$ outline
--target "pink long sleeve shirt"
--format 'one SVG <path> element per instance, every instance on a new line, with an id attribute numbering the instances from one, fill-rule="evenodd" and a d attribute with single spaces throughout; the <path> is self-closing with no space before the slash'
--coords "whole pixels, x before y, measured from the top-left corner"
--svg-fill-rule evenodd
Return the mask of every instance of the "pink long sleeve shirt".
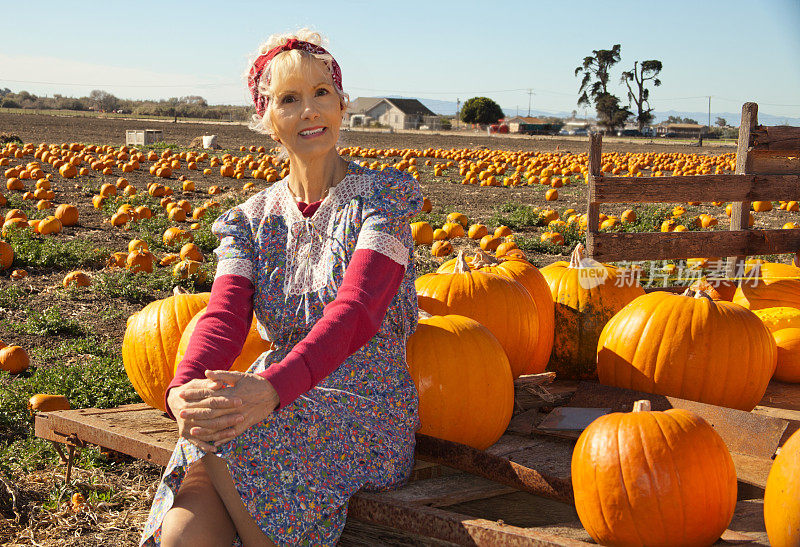
<path id="1" fill-rule="evenodd" d="M 258 375 L 268 379 L 279 395 L 279 409 L 285 407 L 324 379 L 351 355 L 357 351 L 377 333 L 388 308 L 400 285 L 405 271 L 404 267 L 381 253 L 366 249 L 355 250 L 335 299 L 324 308 L 322 317 L 305 337 L 279 362 L 271 365 Z M 205 370 L 228 370 L 241 351 L 252 323 L 254 285 L 246 277 L 228 274 L 215 279 L 205 314 L 200 318 L 190 339 L 188 348 L 165 394 L 165 405 L 169 416 L 174 418 L 166 402 L 170 389 L 184 384 L 193 379 L 205 379 Z M 298 203 L 304 217 L 310 217 L 322 202 L 310 204 Z"/>

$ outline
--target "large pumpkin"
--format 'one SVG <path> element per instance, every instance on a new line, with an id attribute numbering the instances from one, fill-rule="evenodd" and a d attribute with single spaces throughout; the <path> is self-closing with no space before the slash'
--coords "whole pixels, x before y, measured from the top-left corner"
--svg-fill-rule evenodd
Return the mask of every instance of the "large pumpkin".
<path id="1" fill-rule="evenodd" d="M 752 266 L 740 283 L 731 301 L 753 310 L 784 306 L 800 308 L 800 268 L 789 265 L 776 263 L 760 263 Z"/>
<path id="2" fill-rule="evenodd" d="M 532 360 L 539 334 L 539 322 L 536 304 L 526 289 L 519 283 L 507 277 L 479 271 L 471 271 L 461 252 L 453 273 L 433 273 L 424 275 L 416 279 L 419 308 L 432 315 L 462 315 L 476 320 L 488 328 L 501 344 L 508 357 L 514 378 L 524 374 L 533 373 Z"/>
<path id="3" fill-rule="evenodd" d="M 776 380 L 789 383 L 800 383 L 800 328 L 793 327 L 778 330 L 771 332 L 777 347 L 777 362 L 773 377 Z"/>
<path id="4" fill-rule="evenodd" d="M 655 546 L 710 545 L 716 541 L 728 526 L 734 513 L 737 495 L 737 480 L 732 459 L 723 441 L 710 425 L 694 413 L 680 409 L 671 409 L 664 412 L 638 411 L 630 413 L 611 413 L 595 420 L 579 437 L 571 460 L 571 475 L 577 513 L 583 526 L 596 542 L 605 545 L 634 546 Z"/>
<path id="5" fill-rule="evenodd" d="M 183 331 L 195 314 L 208 304 L 210 293 L 199 294 L 180 294 L 150 303 L 141 310 L 128 318 L 122 349 L 123 360 L 126 372 L 133 386 L 143 401 L 153 407 L 164 410 L 164 392 L 174 376 L 173 367 L 175 356 Z"/>
<path id="6" fill-rule="evenodd" d="M 549 286 L 555 306 L 555 329 L 553 346 L 547 370 L 555 371 L 560 379 L 594 379 L 597 375 L 595 362 L 598 338 L 606 322 L 627 304 L 644 293 L 636 278 L 622 278 L 613 266 L 586 261 L 583 255 L 583 246 L 578 244 L 571 256 L 570 262 L 560 261 L 552 263 L 540 270 Z"/>
<path id="7" fill-rule="evenodd" d="M 600 382 L 609 385 L 663 395 L 672 396 L 749 411 L 755 407 L 763 396 L 775 368 L 777 352 L 774 340 L 765 326 L 755 314 L 734 303 L 712 300 L 701 293 L 679 295 L 661 291 L 656 291 L 638 298 L 613 317 L 602 330 L 597 349 L 597 369 Z"/>
<path id="8" fill-rule="evenodd" d="M 526 288 L 536 304 L 539 323 L 539 335 L 531 358 L 530 367 L 531 373 L 539 373 L 545 370 L 552 351 L 555 321 L 554 316 L 554 305 L 549 286 L 539 269 L 525 259 L 514 257 L 507 257 L 503 260 L 497 260 L 478 248 L 474 259 L 468 264 L 474 270 L 505 276 L 518 282 Z M 453 272 L 457 261 L 453 259 L 442 264 L 436 272 L 442 273 Z"/>
<path id="9" fill-rule="evenodd" d="M 777 547 L 790 546 L 796 547 L 800 545 L 800 463 L 800 432 L 795 432 L 784 445 L 772 465 L 767 481 L 764 496 L 764 519 L 770 544 Z"/>
<path id="10" fill-rule="evenodd" d="M 756 315 L 761 319 L 770 332 L 774 333 L 779 330 L 787 328 L 800 328 L 800 309 L 786 306 L 765 308 L 757 310 L 753 310 Z"/>
<path id="11" fill-rule="evenodd" d="M 419 394 L 420 433 L 471 446 L 482 450 L 494 444 L 506 430 L 512 416 L 514 397 L 513 379 L 507 357 L 501 345 L 488 329 L 473 319 L 457 315 L 421 317 L 416 331 L 407 341 L 407 360 L 409 369 Z"/>
<path id="12" fill-rule="evenodd" d="M 250 328 L 241 352 L 232 364 L 229 370 L 244 372 L 247 371 L 251 364 L 265 351 L 267 351 L 273 347 L 269 341 L 263 339 L 257 329 L 257 320 L 255 315 L 252 320 Z M 185 354 L 189 344 L 190 338 L 199 320 L 205 313 L 205 308 L 194 315 L 194 316 L 184 329 L 179 342 L 174 361 L 173 375 L 177 371 L 177 367 Z"/>

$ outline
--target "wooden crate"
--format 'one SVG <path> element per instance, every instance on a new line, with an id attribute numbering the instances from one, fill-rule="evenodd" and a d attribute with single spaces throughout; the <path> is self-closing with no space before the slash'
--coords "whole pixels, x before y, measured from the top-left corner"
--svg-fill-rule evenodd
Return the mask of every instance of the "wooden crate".
<path id="1" fill-rule="evenodd" d="M 126 146 L 144 146 L 163 141 L 163 134 L 161 130 L 147 129 L 149 130 L 126 130 Z"/>
<path id="2" fill-rule="evenodd" d="M 505 434 L 490 448 L 480 451 L 422 436 L 418 437 L 416 465 L 409 484 L 389 492 L 359 492 L 351 500 L 342 545 L 587 545 L 591 540 L 577 518 L 571 499 L 570 465 L 574 439 L 542 435 L 535 428 L 553 406 L 571 405 L 582 385 L 572 382 L 556 382 L 548 386 L 546 399 L 518 388 L 516 395 L 517 412 Z M 36 436 L 74 448 L 93 444 L 166 466 L 177 438 L 176 424 L 163 413 L 140 403 L 111 409 L 79 409 L 37 414 L 35 422 Z M 734 518 L 719 545 L 732 541 L 767 545 L 763 521 L 763 490 L 771 458 L 750 456 L 735 452 L 740 435 L 720 423 L 718 429 L 731 449 L 740 483 L 740 497 Z M 800 426 L 800 386 L 772 382 L 755 413 L 764 418 L 758 424 L 786 427 L 772 432 L 774 438 L 781 437 L 781 443 Z M 713 424 L 716 406 L 691 403 Z M 605 388 L 598 384 L 587 392 L 606 401 Z M 665 404 L 662 396 L 643 395 L 658 404 Z M 575 406 L 597 406 L 583 399 L 574 401 Z M 643 394 L 630 392 L 627 397 L 640 398 Z"/>

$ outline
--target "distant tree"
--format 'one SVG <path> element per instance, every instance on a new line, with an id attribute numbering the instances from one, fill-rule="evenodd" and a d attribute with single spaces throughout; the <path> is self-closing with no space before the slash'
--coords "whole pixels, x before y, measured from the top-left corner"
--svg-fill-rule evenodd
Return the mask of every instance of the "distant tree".
<path id="1" fill-rule="evenodd" d="M 493 124 L 505 116 L 499 105 L 491 99 L 486 97 L 474 97 L 467 100 L 464 104 L 461 111 L 461 120 L 466 123 Z"/>
<path id="2" fill-rule="evenodd" d="M 724 128 L 728 126 L 727 120 L 721 117 L 717 117 L 715 123 L 716 126 Z"/>
<path id="3" fill-rule="evenodd" d="M 184 104 L 188 106 L 201 107 L 208 107 L 208 103 L 203 97 L 199 96 L 185 96 L 178 99 L 178 103 Z"/>
<path id="4" fill-rule="evenodd" d="M 633 115 L 627 108 L 624 108 L 619 105 L 619 98 L 609 93 L 607 93 L 598 97 L 595 101 L 595 105 L 598 115 L 598 124 L 608 130 L 612 131 L 619 126 L 623 126 L 628 118 Z"/>
<path id="5" fill-rule="evenodd" d="M 21 107 L 20 103 L 13 99 L 6 97 L 0 101 L 0 107 L 7 108 L 21 108 Z"/>
<path id="6" fill-rule="evenodd" d="M 667 120 L 666 119 L 667 123 L 684 124 L 693 124 L 697 125 L 699 123 L 695 120 L 690 118 L 682 118 L 679 116 L 669 116 Z"/>
<path id="7" fill-rule="evenodd" d="M 654 117 L 651 113 L 653 109 L 649 103 L 649 90 L 645 87 L 647 80 L 652 80 L 654 86 L 660 86 L 661 82 L 657 77 L 662 69 L 662 63 L 658 60 L 644 60 L 639 67 L 639 62 L 635 61 L 633 70 L 622 72 L 621 83 L 625 83 L 628 91 L 628 100 L 636 105 L 637 113 L 636 118 L 638 123 L 639 131 L 643 130 L 644 126 L 650 123 Z M 636 89 L 632 89 L 631 82 L 635 84 Z"/>
<path id="8" fill-rule="evenodd" d="M 11 89 L 7 88 L 2 88 L 4 89 L 0 89 L 0 98 L 4 97 L 12 92 Z"/>
<path id="9" fill-rule="evenodd" d="M 116 109 L 119 102 L 118 98 L 112 94 L 102 90 L 92 90 L 89 95 L 89 99 L 93 102 L 97 109 L 107 112 L 110 112 Z"/>
<path id="10" fill-rule="evenodd" d="M 592 55 L 584 57 L 582 64 L 575 69 L 575 77 L 582 75 L 577 104 L 581 106 L 588 106 L 594 104 L 601 125 L 611 130 L 615 127 L 622 124 L 630 115 L 629 111 L 619 106 L 619 98 L 608 92 L 609 71 L 621 58 L 621 44 L 614 44 L 610 50 L 593 50 Z"/>

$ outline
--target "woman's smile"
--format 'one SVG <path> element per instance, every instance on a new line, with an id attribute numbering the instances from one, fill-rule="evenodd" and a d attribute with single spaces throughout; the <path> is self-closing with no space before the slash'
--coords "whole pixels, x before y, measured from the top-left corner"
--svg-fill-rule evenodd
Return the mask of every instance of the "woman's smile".
<path id="1" fill-rule="evenodd" d="M 305 129 L 299 132 L 300 136 L 305 139 L 312 139 L 320 136 L 324 134 L 327 130 L 327 128 L 323 126 L 317 126 L 311 128 Z"/>

